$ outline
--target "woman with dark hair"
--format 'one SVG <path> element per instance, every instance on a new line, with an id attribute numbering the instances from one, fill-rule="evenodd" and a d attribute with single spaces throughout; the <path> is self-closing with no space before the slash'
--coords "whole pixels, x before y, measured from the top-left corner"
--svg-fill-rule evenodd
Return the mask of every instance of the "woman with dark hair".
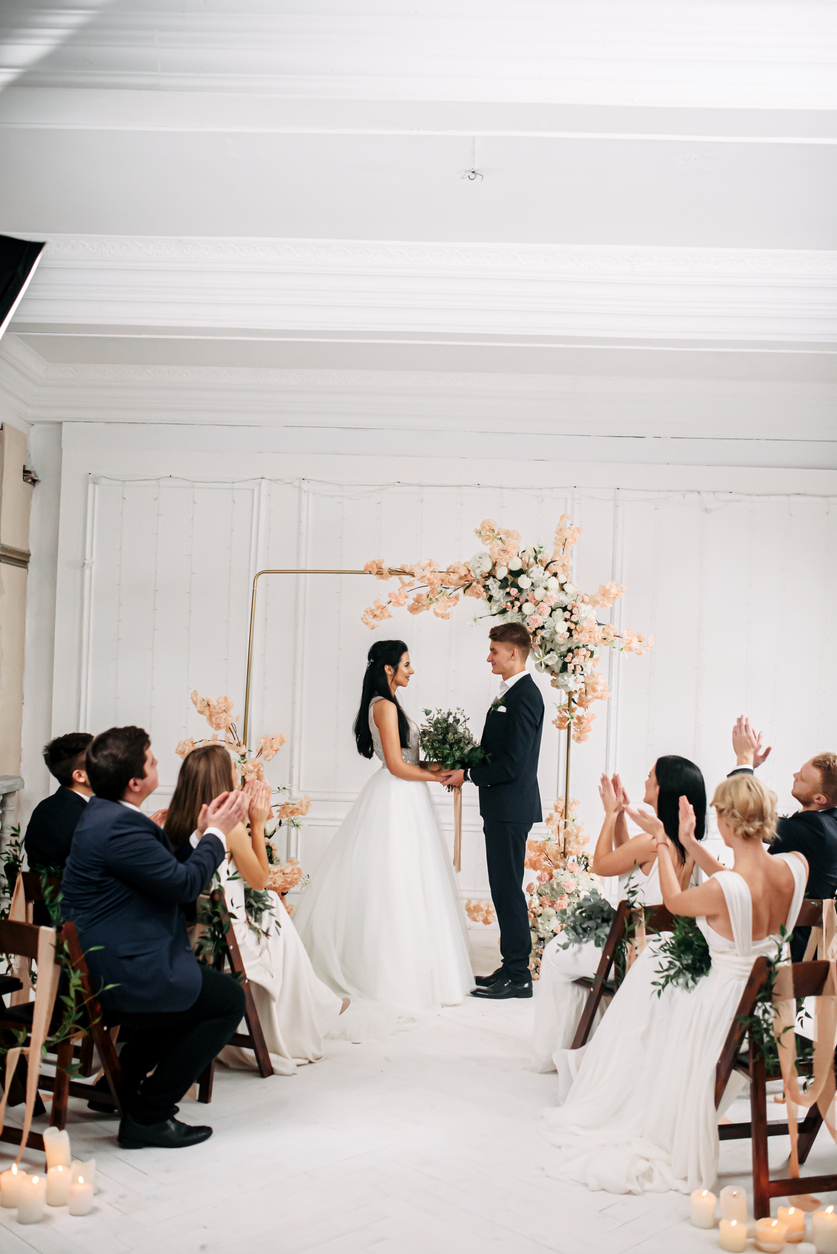
<path id="1" fill-rule="evenodd" d="M 350 996 L 354 1005 L 346 1022 L 362 1033 L 392 1023 L 400 1015 L 413 1015 L 460 1003 L 473 986 L 464 916 L 448 854 L 427 783 L 438 777 L 419 763 L 419 729 L 405 714 L 396 696 L 414 674 L 406 644 L 399 640 L 383 640 L 371 645 L 354 732 L 358 751 L 365 758 L 377 757 L 383 766 L 367 782 L 318 865 L 296 911 L 297 927 L 319 977 L 337 993 Z M 359 1004 L 373 1010 L 359 1029 Z"/>
<path id="2" fill-rule="evenodd" d="M 530 1067 L 537 1072 L 559 1071 L 560 1096 L 564 1096 L 580 1061 L 583 1052 L 569 1050 L 588 994 L 573 982 L 580 977 L 594 977 L 602 951 L 591 941 L 562 946 L 560 935 L 546 945 L 542 955 Z M 592 872 L 603 877 L 619 877 L 617 900 L 624 897 L 630 883 L 638 901 L 649 906 L 663 903 L 655 841 L 644 831 L 631 838 L 627 830 L 626 809 L 630 803 L 619 776 L 601 776 L 599 791 L 606 814 L 591 863 Z M 646 778 L 643 802 L 652 806 L 673 845 L 676 874 L 682 887 L 689 885 L 694 869 L 694 855 L 683 847 L 678 836 L 680 795 L 686 796 L 694 808 L 696 823 L 694 841 L 703 840 L 707 805 L 705 783 L 700 769 L 689 760 L 672 754 L 658 758 Z M 653 946 L 648 947 L 644 963 L 652 960 Z"/>
<path id="3" fill-rule="evenodd" d="M 223 887 L 230 916 L 275 1073 L 291 1076 L 301 1064 L 319 1060 L 324 1055 L 324 1038 L 334 1026 L 341 1011 L 341 1000 L 318 979 L 280 896 L 269 892 L 270 904 L 260 898 L 258 915 L 248 911 L 246 885 L 260 893 L 266 888 L 270 869 L 263 830 L 271 812 L 269 783 L 251 779 L 244 790 L 249 796 L 248 827 L 240 823 L 227 835 L 227 856 L 216 872 Z M 196 747 L 185 757 L 163 825 L 175 850 L 189 841 L 198 828 L 201 815 L 213 798 L 237 786 L 230 753 L 222 743 Z M 240 1068 L 255 1067 L 253 1051 L 227 1045 L 218 1058 L 228 1066 Z"/>

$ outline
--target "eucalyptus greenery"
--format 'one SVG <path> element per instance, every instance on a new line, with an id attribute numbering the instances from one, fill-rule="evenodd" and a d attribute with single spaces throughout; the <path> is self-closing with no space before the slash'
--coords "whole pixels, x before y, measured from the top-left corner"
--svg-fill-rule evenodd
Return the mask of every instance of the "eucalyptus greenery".
<path id="1" fill-rule="evenodd" d="M 424 709 L 427 721 L 420 730 L 420 747 L 425 759 L 429 762 L 440 764 L 445 770 L 457 770 L 476 766 L 485 758 L 485 751 L 476 742 L 468 726 L 468 720 L 461 708 L 450 711 Z"/>
<path id="2" fill-rule="evenodd" d="M 599 949 L 603 948 L 609 934 L 615 914 L 614 908 L 594 886 L 578 901 L 557 912 L 557 920 L 561 925 L 557 943 L 559 948 L 566 948 L 573 944 L 582 944 L 592 941 Z"/>
<path id="3" fill-rule="evenodd" d="M 671 985 L 687 989 L 694 988 L 699 980 L 709 973 L 711 960 L 708 944 L 695 919 L 683 916 L 675 916 L 673 932 L 662 935 L 658 947 L 658 979 L 653 982 L 659 996 Z"/>
<path id="4" fill-rule="evenodd" d="M 8 918 L 11 899 L 19 872 L 23 869 L 23 843 L 19 824 L 11 828 L 11 834 L 0 855 L 0 866 L 2 866 L 2 881 L 0 881 L 0 895 L 8 902 L 0 908 L 0 919 Z"/>

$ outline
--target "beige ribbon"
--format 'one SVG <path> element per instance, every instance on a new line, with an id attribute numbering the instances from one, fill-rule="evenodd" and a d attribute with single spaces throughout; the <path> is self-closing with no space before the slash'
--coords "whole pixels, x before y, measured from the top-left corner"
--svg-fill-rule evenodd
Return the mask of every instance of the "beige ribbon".
<path id="1" fill-rule="evenodd" d="M 461 787 L 453 787 L 454 807 L 454 836 L 453 867 L 456 872 L 461 872 L 462 825 L 462 791 Z"/>
<path id="2" fill-rule="evenodd" d="M 796 1010 L 792 963 L 783 963 L 778 966 L 773 991 L 773 1023 L 787 1106 L 787 1119 L 791 1145 L 789 1173 L 792 1178 L 799 1178 L 798 1139 L 798 1106 L 808 1110 L 817 1104 L 831 1137 L 837 1144 L 837 1131 L 833 1111 L 835 1092 L 834 1053 L 837 1044 L 837 961 L 831 957 L 829 971 L 821 994 L 814 998 L 814 1054 L 812 1083 L 806 1092 L 799 1090 L 795 1032 Z M 823 927 L 811 930 L 818 932 L 824 947 L 833 945 L 834 902 L 824 903 Z M 820 1203 L 809 1194 L 791 1195 L 794 1205 L 804 1210 L 815 1210 Z"/>
<path id="3" fill-rule="evenodd" d="M 22 988 L 12 993 L 10 999 L 11 1007 L 30 1002 L 32 989 L 30 960 L 22 955 L 13 955 L 11 961 L 11 973 L 20 981 Z M 10 906 L 8 918 L 10 922 L 32 923 L 33 913 L 33 903 L 26 903 L 22 875 L 18 873 Z"/>
<path id="4" fill-rule="evenodd" d="M 37 1093 L 42 1049 L 47 1037 L 57 994 L 59 974 L 56 958 L 56 930 L 51 927 L 40 927 L 38 931 L 37 967 L 38 973 L 29 1046 L 15 1046 L 7 1054 L 4 1092 L 0 1104 L 0 1130 L 4 1125 L 5 1112 L 12 1081 L 21 1055 L 25 1053 L 29 1057 L 24 1119 L 20 1147 L 15 1161 L 19 1162 L 27 1144 Z"/>

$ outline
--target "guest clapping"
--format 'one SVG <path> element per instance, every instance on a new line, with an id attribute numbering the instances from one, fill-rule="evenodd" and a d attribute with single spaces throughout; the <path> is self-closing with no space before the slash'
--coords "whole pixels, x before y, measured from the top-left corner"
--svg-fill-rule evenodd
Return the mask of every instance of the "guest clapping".
<path id="1" fill-rule="evenodd" d="M 226 791 L 201 809 L 197 824 L 201 838 L 188 860 L 178 861 L 164 832 L 138 808 L 158 787 L 157 765 L 147 733 L 138 727 L 111 728 L 94 739 L 87 752 L 86 769 L 94 793 L 77 827 L 62 883 L 64 914 L 75 922 L 107 1023 L 131 1025 L 135 1030 L 121 1052 L 124 1114 L 117 1137 L 122 1148 L 189 1146 L 209 1138 L 210 1127 L 190 1127 L 175 1118 L 178 1102 L 234 1032 L 244 1013 L 244 992 L 235 980 L 198 963 L 190 948 L 181 905 L 194 900 L 226 855 L 226 837 L 246 815 L 248 799 L 242 792 Z"/>
<path id="2" fill-rule="evenodd" d="M 270 869 L 264 831 L 271 812 L 269 785 L 252 779 L 245 788 L 249 809 L 249 831 L 241 822 L 228 834 L 227 855 L 219 870 L 238 943 L 275 1073 L 293 1075 L 299 1064 L 319 1060 L 324 1054 L 324 1036 L 334 1025 L 343 1007 L 342 1000 L 318 979 L 290 917 L 277 894 L 269 893 L 269 904 L 262 899 L 258 919 L 248 915 L 244 884 L 258 891 L 267 886 Z M 192 750 L 183 761 L 164 827 L 178 853 L 190 839 L 195 842 L 200 810 L 234 784 L 232 761 L 223 745 L 205 745 Z M 256 1064 L 252 1051 L 229 1045 L 220 1053 L 220 1061 L 231 1067 L 251 1067 Z"/>
<path id="3" fill-rule="evenodd" d="M 805 762 L 793 775 L 792 795 L 801 807 L 795 814 L 778 818 L 776 838 L 769 847 L 770 854 L 797 852 L 804 856 L 809 866 L 806 896 L 816 899 L 834 898 L 837 893 L 837 753 L 823 751 Z M 748 717 L 740 717 L 734 726 L 732 739 L 737 765 L 731 775 L 753 772 L 765 761 L 771 750 L 763 747 L 763 734 L 754 730 Z M 794 961 L 802 961 L 810 932 L 810 928 L 797 928 L 794 933 L 791 946 L 791 956 Z"/>

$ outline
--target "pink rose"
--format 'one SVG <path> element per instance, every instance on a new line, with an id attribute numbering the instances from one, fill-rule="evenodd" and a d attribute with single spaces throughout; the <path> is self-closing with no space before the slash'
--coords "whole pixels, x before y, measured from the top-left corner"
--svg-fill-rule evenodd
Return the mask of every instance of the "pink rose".
<path id="1" fill-rule="evenodd" d="M 566 909 L 569 903 L 568 896 L 563 894 L 557 898 L 555 902 L 555 906 L 556 910 L 562 910 Z"/>

